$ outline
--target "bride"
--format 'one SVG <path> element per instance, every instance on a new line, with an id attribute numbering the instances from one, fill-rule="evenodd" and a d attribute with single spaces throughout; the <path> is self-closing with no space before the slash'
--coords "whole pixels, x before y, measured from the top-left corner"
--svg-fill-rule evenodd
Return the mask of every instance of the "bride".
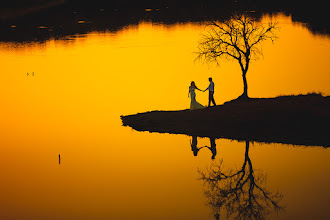
<path id="1" fill-rule="evenodd" d="M 190 94 L 191 101 L 190 110 L 200 109 L 205 108 L 205 107 L 196 101 L 196 97 L 195 90 L 196 89 L 200 91 L 203 91 L 196 87 L 194 80 L 193 82 L 192 80 L 191 85 L 189 88 L 189 91 L 188 96 L 188 98 Z"/>

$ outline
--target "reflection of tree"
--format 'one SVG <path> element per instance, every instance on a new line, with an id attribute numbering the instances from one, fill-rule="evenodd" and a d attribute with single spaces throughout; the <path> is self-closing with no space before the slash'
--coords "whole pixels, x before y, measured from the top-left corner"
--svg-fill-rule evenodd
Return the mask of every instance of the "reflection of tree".
<path id="1" fill-rule="evenodd" d="M 220 214 L 220 209 L 223 208 L 226 210 L 228 216 L 238 219 L 265 219 L 265 216 L 269 214 L 273 211 L 277 213 L 285 209 L 280 204 L 282 198 L 282 194 L 278 192 L 277 193 L 273 193 L 266 188 L 266 174 L 259 172 L 254 172 L 251 160 L 249 157 L 249 143 L 247 140 L 246 145 L 245 157 L 243 165 L 239 170 L 235 170 L 224 171 L 222 160 L 219 163 L 215 163 L 209 168 L 204 171 L 199 171 L 201 178 L 203 181 L 206 188 L 205 193 L 209 205 L 212 207 L 215 218 L 219 220 Z"/>

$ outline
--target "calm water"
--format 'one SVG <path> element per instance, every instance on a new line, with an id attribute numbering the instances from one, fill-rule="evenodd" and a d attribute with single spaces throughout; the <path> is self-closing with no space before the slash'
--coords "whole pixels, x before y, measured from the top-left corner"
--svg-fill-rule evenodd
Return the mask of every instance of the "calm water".
<path id="1" fill-rule="evenodd" d="M 0 43 L 1 76 L 0 85 L 1 98 L 0 167 L 0 219 L 214 219 L 214 214 L 219 211 L 208 205 L 209 201 L 205 193 L 209 188 L 200 178 L 200 171 L 205 171 L 214 163 L 222 163 L 224 171 L 239 170 L 245 161 L 246 143 L 221 139 L 215 140 L 217 152 L 213 161 L 211 149 L 201 148 L 195 157 L 191 144 L 192 138 L 187 136 L 137 132 L 121 125 L 120 116 L 152 110 L 173 110 L 189 108 L 188 87 L 192 80 L 203 89 L 207 87 L 209 76 L 213 77 L 216 85 L 215 99 L 219 104 L 237 97 L 243 92 L 239 66 L 234 62 L 226 61 L 220 67 L 210 66 L 194 61 L 198 41 L 206 25 L 192 23 L 169 26 L 142 23 L 137 26 L 130 26 L 116 33 L 91 33 L 80 36 L 72 36 L 62 40 L 51 40 L 41 44 L 37 43 L 14 44 Z M 272 194 L 281 193 L 280 203 L 285 209 L 277 215 L 272 209 L 265 217 L 269 219 L 329 219 L 330 189 L 330 150 L 322 147 L 296 147 L 287 145 L 250 143 L 249 156 L 255 175 L 263 178 L 260 184 Z M 279 15 L 273 19 L 279 22 L 278 40 L 274 44 L 266 43 L 263 48 L 264 58 L 251 64 L 248 76 L 250 97 L 273 97 L 278 95 L 306 93 L 316 91 L 330 96 L 329 56 L 330 38 L 314 35 L 301 23 L 292 23 L 290 17 Z M 197 138 L 197 147 L 210 146 L 209 138 Z M 197 101 L 206 104 L 207 94 L 198 92 Z M 221 208 L 220 217 L 226 217 L 226 213 Z M 265 16 L 264 21 L 271 19 Z"/>

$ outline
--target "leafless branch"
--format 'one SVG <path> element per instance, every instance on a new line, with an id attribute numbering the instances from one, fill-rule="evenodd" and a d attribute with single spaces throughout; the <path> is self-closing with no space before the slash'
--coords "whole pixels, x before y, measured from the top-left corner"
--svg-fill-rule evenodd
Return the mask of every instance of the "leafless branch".
<path id="1" fill-rule="evenodd" d="M 221 208 L 224 207 L 227 213 L 227 215 L 232 216 L 237 219 L 263 219 L 272 211 L 279 212 L 284 210 L 284 206 L 280 205 L 282 197 L 281 192 L 273 193 L 264 186 L 266 183 L 266 174 L 259 172 L 256 175 L 253 169 L 252 163 L 248 155 L 248 144 L 247 144 L 244 163 L 241 169 L 235 171 L 233 170 L 229 170 L 225 171 L 224 169 L 222 160 L 217 163 L 215 163 L 209 168 L 204 171 L 199 170 L 200 178 L 204 183 L 205 188 L 206 186 L 205 195 L 208 199 L 208 203 L 212 208 L 215 213 L 219 213 Z"/>
<path id="2" fill-rule="evenodd" d="M 246 15 L 234 15 L 232 18 L 221 23 L 214 21 L 210 22 L 206 33 L 202 35 L 198 45 L 198 50 L 196 60 L 198 60 L 207 63 L 216 63 L 218 66 L 222 60 L 237 60 L 241 68 L 243 76 L 245 76 L 248 70 L 250 61 L 259 59 L 262 55 L 262 42 L 269 40 L 273 42 L 277 39 L 275 32 L 278 28 L 276 23 L 271 22 L 267 24 L 262 24 L 250 17 Z M 247 87 L 247 83 L 243 86 Z M 244 91 L 248 91 L 246 87 Z"/>

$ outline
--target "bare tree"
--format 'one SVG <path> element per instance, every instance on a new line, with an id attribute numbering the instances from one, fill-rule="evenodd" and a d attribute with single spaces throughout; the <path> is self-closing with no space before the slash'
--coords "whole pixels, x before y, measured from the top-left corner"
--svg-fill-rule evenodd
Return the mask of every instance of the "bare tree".
<path id="1" fill-rule="evenodd" d="M 222 160 L 219 163 L 215 163 L 209 168 L 204 171 L 199 171 L 200 179 L 204 181 L 205 191 L 205 195 L 216 219 L 219 219 L 220 215 L 220 209 L 225 208 L 228 217 L 232 217 L 235 219 L 253 219 L 260 220 L 265 219 L 267 215 L 274 211 L 277 213 L 283 211 L 284 207 L 280 205 L 282 198 L 282 194 L 278 192 L 274 193 L 267 189 L 266 188 L 266 175 L 260 171 L 256 173 L 253 168 L 251 160 L 249 157 L 249 143 L 247 140 L 246 143 L 245 159 L 241 169 L 224 171 Z"/>
<path id="2" fill-rule="evenodd" d="M 247 72 L 249 68 L 250 61 L 258 59 L 262 54 L 262 42 L 268 40 L 274 41 L 276 38 L 274 31 L 277 27 L 276 23 L 271 22 L 266 25 L 259 23 L 254 19 L 246 15 L 234 15 L 232 18 L 221 23 L 213 22 L 209 25 L 209 29 L 207 33 L 203 35 L 198 47 L 197 59 L 207 62 L 214 62 L 218 64 L 223 59 L 233 59 L 238 61 L 242 72 L 244 91 L 240 97 L 244 98 L 248 98 L 248 87 L 246 77 Z"/>

